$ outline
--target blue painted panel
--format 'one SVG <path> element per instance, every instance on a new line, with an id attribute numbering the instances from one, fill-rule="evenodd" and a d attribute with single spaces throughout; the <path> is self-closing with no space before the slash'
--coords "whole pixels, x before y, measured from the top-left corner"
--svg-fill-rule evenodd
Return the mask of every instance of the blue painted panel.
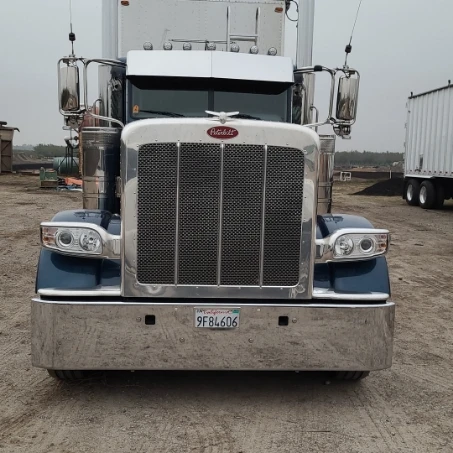
<path id="1" fill-rule="evenodd" d="M 43 249 L 40 256 L 37 273 L 36 290 L 47 288 L 78 289 L 90 289 L 97 286 L 100 280 L 100 271 L 102 260 L 97 260 L 65 256 Z"/>
<path id="2" fill-rule="evenodd" d="M 314 270 L 314 287 L 318 288 L 329 289 L 331 288 L 331 272 L 330 268 L 328 264 L 316 264 Z"/>
<path id="3" fill-rule="evenodd" d="M 100 282 L 101 286 L 120 286 L 121 282 L 121 264 L 120 260 L 103 260 L 102 263 L 100 275 Z"/>
<path id="4" fill-rule="evenodd" d="M 318 216 L 317 223 L 317 238 L 319 239 L 327 236 L 342 228 L 374 228 L 372 224 L 366 219 L 362 217 L 353 215 L 341 214 L 326 214 L 328 215 Z"/>
<path id="5" fill-rule="evenodd" d="M 379 257 L 373 260 L 354 263 L 331 263 L 332 287 L 337 292 L 360 293 L 373 292 L 390 293 L 390 288 L 388 268 L 387 262 L 385 257 Z"/>
<path id="6" fill-rule="evenodd" d="M 98 210 L 84 210 L 82 209 L 80 210 L 62 211 L 55 215 L 52 221 L 57 222 L 69 222 L 90 223 L 95 224 L 104 228 L 108 229 L 109 224 L 113 216 L 110 212 L 106 211 Z"/>

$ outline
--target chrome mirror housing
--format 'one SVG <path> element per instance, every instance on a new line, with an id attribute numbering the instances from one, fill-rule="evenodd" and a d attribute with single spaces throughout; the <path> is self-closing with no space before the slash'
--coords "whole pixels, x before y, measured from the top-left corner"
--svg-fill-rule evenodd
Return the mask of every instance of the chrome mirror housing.
<path id="1" fill-rule="evenodd" d="M 81 108 L 80 97 L 80 75 L 78 66 L 72 62 L 68 61 L 66 65 L 59 67 L 59 98 L 60 112 L 63 114 L 72 114 L 79 113 Z"/>
<path id="2" fill-rule="evenodd" d="M 360 78 L 357 72 L 353 73 L 346 71 L 342 77 L 339 80 L 337 96 L 336 116 L 337 122 L 345 122 L 351 125 L 356 121 L 357 115 L 357 108 L 359 89 Z"/>

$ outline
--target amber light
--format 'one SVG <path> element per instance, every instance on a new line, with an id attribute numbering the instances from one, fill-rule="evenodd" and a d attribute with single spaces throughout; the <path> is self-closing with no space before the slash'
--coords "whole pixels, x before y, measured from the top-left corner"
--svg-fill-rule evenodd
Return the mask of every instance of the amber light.
<path id="1" fill-rule="evenodd" d="M 282 8 L 284 7 L 276 7 L 275 10 L 276 13 L 282 13 L 284 9 Z"/>
<path id="2" fill-rule="evenodd" d="M 129 6 L 130 4 L 131 3 L 127 0 L 122 0 L 121 3 L 122 6 Z"/>

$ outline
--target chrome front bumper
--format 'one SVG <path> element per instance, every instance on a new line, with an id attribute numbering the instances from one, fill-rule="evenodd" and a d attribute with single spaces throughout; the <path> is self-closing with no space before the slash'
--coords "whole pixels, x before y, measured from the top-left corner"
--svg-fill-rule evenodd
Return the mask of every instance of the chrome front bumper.
<path id="1" fill-rule="evenodd" d="M 38 297 L 32 301 L 32 361 L 34 366 L 50 369 L 67 370 L 290 370 L 372 371 L 391 367 L 392 359 L 395 304 L 391 303 L 365 304 L 275 304 L 158 303 L 45 301 Z M 232 330 L 198 329 L 194 327 L 194 307 L 239 307 L 241 311 L 240 328 Z M 146 316 L 155 316 L 155 325 L 146 325 Z M 288 317 L 288 326 L 279 326 L 279 317 Z"/>

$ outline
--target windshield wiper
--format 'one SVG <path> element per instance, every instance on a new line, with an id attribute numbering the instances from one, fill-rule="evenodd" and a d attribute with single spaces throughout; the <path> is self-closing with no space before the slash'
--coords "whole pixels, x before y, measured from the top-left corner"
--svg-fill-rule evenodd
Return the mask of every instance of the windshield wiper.
<path id="1" fill-rule="evenodd" d="M 162 115 L 163 116 L 179 118 L 180 117 L 185 117 L 185 115 L 173 112 L 162 111 L 154 110 L 140 110 L 140 113 L 145 113 Z"/>
<path id="2" fill-rule="evenodd" d="M 239 114 L 232 116 L 233 118 L 244 119 L 261 120 L 262 120 L 261 118 L 246 114 Z"/>

